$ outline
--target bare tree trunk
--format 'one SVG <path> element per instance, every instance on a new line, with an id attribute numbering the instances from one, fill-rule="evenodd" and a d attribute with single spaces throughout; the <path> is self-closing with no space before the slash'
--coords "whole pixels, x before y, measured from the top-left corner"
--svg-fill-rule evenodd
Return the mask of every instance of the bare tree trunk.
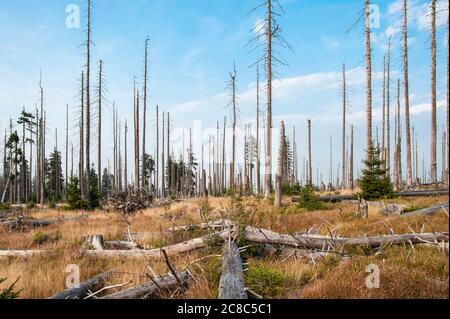
<path id="1" fill-rule="evenodd" d="M 139 153 L 140 155 L 139 146 L 140 141 L 139 134 L 139 90 L 136 90 L 135 97 L 135 118 L 134 122 L 135 130 L 135 140 L 134 138 L 135 144 L 134 146 L 135 150 L 135 188 L 136 192 L 139 189 L 140 185 L 140 180 L 139 159 Z"/>
<path id="2" fill-rule="evenodd" d="M 103 61 L 101 60 L 99 61 L 98 92 L 98 131 L 97 144 L 98 142 L 97 151 L 97 159 L 98 181 L 98 185 L 100 189 L 101 187 L 102 183 L 102 167 L 101 163 L 102 155 L 101 157 L 102 147 L 102 87 Z"/>
<path id="3" fill-rule="evenodd" d="M 261 166 L 260 157 L 260 146 L 259 127 L 260 123 L 259 114 L 260 116 L 259 107 L 260 102 L 259 97 L 259 57 L 258 60 L 257 64 L 256 85 L 256 182 L 257 194 L 261 194 L 261 169 L 260 164 Z"/>
<path id="4" fill-rule="evenodd" d="M 391 173 L 390 174 L 391 166 L 391 143 L 390 120 L 390 111 L 391 113 L 390 104 L 390 76 L 391 54 L 391 39 L 389 36 L 388 51 L 387 71 L 386 94 L 386 112 L 387 134 L 387 138 L 386 161 L 386 168 L 388 172 L 389 176 L 389 180 L 390 179 Z"/>
<path id="5" fill-rule="evenodd" d="M 162 162 L 161 160 L 162 166 L 162 182 L 161 180 L 162 186 L 162 198 L 165 198 L 166 193 L 165 192 L 165 112 L 163 112 L 162 117 Z"/>
<path id="6" fill-rule="evenodd" d="M 407 175 L 407 186 L 410 187 L 413 185 L 412 177 L 411 154 L 410 114 L 409 109 L 409 91 L 408 58 L 408 33 L 407 10 L 407 0 L 404 0 L 403 12 L 404 16 L 403 29 L 403 44 L 404 72 L 404 85 L 405 107 L 405 118 L 406 140 L 406 153 Z"/>
<path id="7" fill-rule="evenodd" d="M 90 54 L 91 32 L 91 0 L 86 0 L 88 1 L 87 26 L 87 39 L 86 46 L 87 50 L 86 55 L 86 113 L 86 164 L 86 195 L 88 200 L 90 200 L 90 139 L 91 135 L 90 131 L 91 127 L 90 120 L 91 120 L 90 107 Z"/>
<path id="8" fill-rule="evenodd" d="M 345 64 L 343 64 L 343 116 L 342 137 L 342 163 L 346 163 L 346 149 L 345 145 L 346 131 L 346 106 L 347 102 L 346 97 L 346 75 Z M 342 174 L 342 185 L 341 189 L 344 190 L 346 187 L 345 183 L 346 177 L 346 172 L 345 165 L 343 165 Z"/>
<path id="9" fill-rule="evenodd" d="M 271 0 L 267 0 L 267 22 L 266 20 L 267 28 L 266 32 L 267 36 L 267 62 L 266 68 L 267 76 L 267 113 L 266 136 L 265 169 L 264 190 L 266 199 L 270 197 L 272 178 L 272 111 L 272 37 L 273 33 L 272 26 L 272 9 Z"/>
<path id="10" fill-rule="evenodd" d="M 383 168 L 386 169 L 386 116 L 386 58 L 384 55 L 383 62 L 383 77 L 382 98 L 382 135 L 381 158 L 383 161 Z"/>
<path id="11" fill-rule="evenodd" d="M 285 132 L 285 126 L 284 121 L 281 122 L 280 131 L 280 143 L 279 147 L 278 166 L 278 171 L 276 177 L 275 199 L 274 203 L 275 207 L 281 207 L 282 186 L 284 181 L 283 182 L 283 177 L 284 177 L 286 173 L 284 170 L 285 163 L 286 159 L 286 155 Z"/>
<path id="12" fill-rule="evenodd" d="M 353 190 L 354 190 L 354 128 L 352 124 L 351 129 L 351 133 L 350 160 L 349 179 L 350 185 L 350 189 Z"/>
<path id="13" fill-rule="evenodd" d="M 124 158 L 124 190 L 127 194 L 128 192 L 128 140 L 127 142 L 128 136 L 128 130 L 127 119 L 125 122 L 125 133 L 124 131 L 125 136 L 124 145 L 125 148 L 124 153 L 125 151 Z"/>
<path id="14" fill-rule="evenodd" d="M 221 186 L 223 194 L 225 191 L 225 187 L 226 183 L 225 184 L 226 174 L 226 168 L 225 170 L 226 164 L 226 157 L 225 153 L 226 143 L 226 131 L 227 119 L 228 118 L 224 117 L 223 137 L 222 154 L 222 175 Z"/>
<path id="15" fill-rule="evenodd" d="M 236 96 L 236 69 L 234 66 L 234 73 L 230 74 L 232 85 L 232 105 L 233 109 L 232 136 L 232 155 L 230 169 L 230 188 L 233 189 L 235 188 L 235 176 L 234 178 L 235 171 L 236 149 L 236 127 L 237 123 Z"/>
<path id="16" fill-rule="evenodd" d="M 159 139 L 159 107 L 157 104 L 156 109 L 156 165 L 155 180 L 156 178 L 155 187 L 155 193 L 156 197 L 159 197 L 159 170 L 160 172 L 159 165 Z M 184 153 L 184 148 L 183 151 Z"/>
<path id="17" fill-rule="evenodd" d="M 147 103 L 147 91 L 148 61 L 147 62 L 148 54 L 148 44 L 149 38 L 146 38 L 145 43 L 144 67 L 144 93 L 143 119 L 142 138 L 142 142 L 141 173 L 141 187 L 143 190 L 146 189 L 147 176 L 146 175 L 145 168 L 146 136 L 146 125 Z"/>
<path id="18" fill-rule="evenodd" d="M 397 155 L 396 159 L 397 165 L 397 176 L 396 185 L 398 190 L 401 187 L 402 183 L 402 165 L 401 154 L 402 154 L 401 150 L 402 142 L 401 123 L 400 102 L 400 80 L 398 80 L 397 91 Z"/>
<path id="19" fill-rule="evenodd" d="M 311 135 L 311 120 L 308 120 L 308 173 L 307 184 L 311 186 L 312 186 L 313 182 L 312 175 L 312 154 Z"/>
<path id="20" fill-rule="evenodd" d="M 449 128 L 450 122 L 450 90 L 449 83 L 450 61 L 449 45 L 450 29 L 450 19 L 446 19 L 448 20 L 447 31 L 447 122 L 446 120 L 447 126 L 447 152 L 450 152 L 450 126 Z M 448 157 L 446 164 L 445 162 L 446 172 L 446 183 L 448 186 L 450 182 L 449 171 L 449 159 Z"/>
<path id="21" fill-rule="evenodd" d="M 329 181 L 328 190 L 331 190 L 333 187 L 333 161 L 332 142 L 332 135 L 330 135 L 330 149 L 329 166 Z"/>
<path id="22" fill-rule="evenodd" d="M 436 111 L 437 106 L 436 93 L 436 0 L 431 0 L 431 54 L 432 58 L 431 73 L 431 134 L 431 157 L 430 162 L 431 166 L 430 168 L 432 183 L 437 185 L 437 134 Z"/>
<path id="23" fill-rule="evenodd" d="M 169 176 L 170 164 L 170 114 L 171 113 L 167 112 L 167 179 L 168 177 L 167 183 L 170 184 Z M 168 189 L 169 194 L 170 196 L 170 189 Z M 169 188 L 169 185 L 168 186 Z"/>
<path id="24" fill-rule="evenodd" d="M 372 69 L 371 54 L 370 31 L 370 0 L 365 0 L 365 30 L 366 52 L 366 75 L 367 79 L 366 96 L 366 150 L 369 150 L 373 143 L 372 134 Z M 366 158 L 368 159 L 369 152 L 367 152 Z"/>
<path id="25" fill-rule="evenodd" d="M 85 90 L 84 83 L 85 76 L 84 75 L 84 71 L 82 71 L 81 80 L 81 101 L 80 124 L 80 140 L 79 145 L 80 143 L 79 150 L 79 182 L 81 194 L 81 196 L 84 200 L 85 196 L 84 173 L 84 107 L 84 94 Z"/>

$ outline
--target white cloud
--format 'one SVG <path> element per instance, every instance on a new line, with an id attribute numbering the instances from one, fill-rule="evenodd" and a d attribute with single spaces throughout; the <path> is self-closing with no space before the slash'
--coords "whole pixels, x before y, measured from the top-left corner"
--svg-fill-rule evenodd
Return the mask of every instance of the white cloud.
<path id="1" fill-rule="evenodd" d="M 171 113 L 175 114 L 179 114 L 188 113 L 199 109 L 204 103 L 204 101 L 200 100 L 196 101 L 192 101 L 175 105 L 169 108 L 170 112 Z"/>
<path id="2" fill-rule="evenodd" d="M 340 45 L 339 43 L 334 37 L 322 36 L 321 38 L 323 42 L 325 42 L 326 45 L 329 50 L 334 50 L 338 49 Z"/>

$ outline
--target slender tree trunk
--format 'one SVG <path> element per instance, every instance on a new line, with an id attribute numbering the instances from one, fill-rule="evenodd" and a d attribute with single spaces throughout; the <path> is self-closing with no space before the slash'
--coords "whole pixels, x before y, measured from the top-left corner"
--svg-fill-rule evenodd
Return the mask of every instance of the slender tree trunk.
<path id="1" fill-rule="evenodd" d="M 146 37 L 145 44 L 144 67 L 144 94 L 143 118 L 142 141 L 142 154 L 141 165 L 142 163 L 141 170 L 141 187 L 142 189 L 146 189 L 147 176 L 146 175 L 145 168 L 146 136 L 146 125 L 147 103 L 147 90 L 148 62 L 147 60 L 148 56 L 148 43 L 149 39 L 147 38 Z"/>
<path id="2" fill-rule="evenodd" d="M 354 128 L 352 124 L 351 129 L 351 133 L 350 160 L 349 178 L 350 184 L 350 189 L 353 190 L 354 190 Z"/>
<path id="3" fill-rule="evenodd" d="M 390 179 L 391 173 L 390 174 L 391 166 L 391 142 L 390 119 L 390 111 L 391 113 L 390 104 L 390 76 L 391 54 L 391 38 L 389 38 L 388 49 L 387 73 L 386 92 L 386 112 L 387 134 L 387 138 L 386 161 L 386 168 L 388 172 L 389 176 L 389 180 Z"/>
<path id="4" fill-rule="evenodd" d="M 98 94 L 98 131 L 97 144 L 98 142 L 97 151 L 97 160 L 98 180 L 98 184 L 99 188 L 101 187 L 102 183 L 102 163 L 101 165 L 102 156 L 101 151 L 102 153 L 102 87 L 103 61 L 101 60 L 99 61 Z"/>
<path id="5" fill-rule="evenodd" d="M 383 77 L 382 98 L 382 135 L 381 158 L 383 161 L 383 168 L 386 169 L 386 58 L 384 55 L 383 62 Z"/>
<path id="6" fill-rule="evenodd" d="M 86 103 L 86 155 L 85 153 L 86 159 L 86 195 L 88 200 L 90 200 L 90 143 L 91 131 L 90 97 L 90 54 L 91 32 L 91 0 L 87 0 L 88 2 L 88 9 L 87 24 L 87 39 L 86 46 L 87 50 L 86 57 Z"/>
<path id="7" fill-rule="evenodd" d="M 259 95 L 259 57 L 258 60 L 257 64 L 256 85 L 256 183 L 257 193 L 261 195 L 261 170 L 260 163 L 261 165 L 260 158 L 260 144 L 259 127 L 260 123 L 259 114 L 260 116 L 259 108 L 260 104 Z"/>
<path id="8" fill-rule="evenodd" d="M 312 154 L 311 135 L 311 120 L 308 120 L 308 179 L 307 181 L 308 185 L 312 186 L 313 181 L 312 176 Z"/>
<path id="9" fill-rule="evenodd" d="M 365 0 L 365 30 L 366 52 L 366 78 L 367 76 L 366 98 L 366 151 L 368 151 L 372 145 L 373 141 L 372 136 L 372 69 L 371 54 L 370 17 L 370 0 Z M 369 152 L 367 152 L 366 158 L 368 159 Z"/>
<path id="10" fill-rule="evenodd" d="M 124 190 L 127 194 L 128 192 L 128 130 L 127 119 L 125 122 L 125 130 L 124 135 L 125 133 L 124 145 L 125 149 L 124 160 L 124 184 L 125 188 Z"/>
<path id="11" fill-rule="evenodd" d="M 397 154 L 397 170 L 398 168 L 397 177 L 397 188 L 401 187 L 403 182 L 402 169 L 402 150 L 401 152 L 402 146 L 401 120 L 400 105 L 400 80 L 398 80 L 398 85 L 397 94 L 398 98 L 397 105 Z"/>
<path id="12" fill-rule="evenodd" d="M 272 186 L 272 37 L 273 33 L 272 26 L 272 9 L 271 0 L 267 0 L 267 22 L 266 20 L 267 28 L 266 32 L 267 36 L 267 55 L 266 60 L 267 93 L 267 114 L 266 135 L 265 170 L 265 175 L 264 186 L 265 198 L 268 199 L 269 198 Z"/>
<path id="13" fill-rule="evenodd" d="M 236 127 L 237 123 L 236 96 L 236 70 L 234 67 L 234 73 L 230 75 L 232 83 L 232 105 L 233 109 L 232 138 L 232 155 L 230 169 L 230 188 L 233 189 L 235 188 L 235 178 L 234 176 L 235 172 L 236 150 Z"/>
<path id="14" fill-rule="evenodd" d="M 436 92 L 436 0 L 431 0 L 431 56 L 432 60 L 431 69 L 431 157 L 430 162 L 431 166 L 430 168 L 432 183 L 436 185 L 438 181 L 437 178 L 437 134 L 436 111 L 437 107 Z"/>
<path id="15" fill-rule="evenodd" d="M 84 169 L 84 107 L 85 109 L 84 102 L 85 101 L 84 96 L 85 89 L 84 82 L 85 77 L 84 75 L 84 71 L 82 71 L 81 80 L 81 101 L 80 124 L 80 140 L 79 145 L 80 143 L 79 150 L 79 180 L 81 195 L 83 199 L 85 198 Z"/>
<path id="16" fill-rule="evenodd" d="M 408 61 L 408 33 L 407 10 L 407 0 L 404 0 L 403 12 L 404 16 L 403 29 L 403 44 L 404 72 L 404 85 L 405 107 L 405 118 L 406 140 L 406 153 L 407 175 L 407 186 L 410 187 L 413 185 L 412 177 L 411 154 L 411 144 L 410 123 L 409 100 L 409 84 Z"/>
<path id="17" fill-rule="evenodd" d="M 225 184 L 226 174 L 226 168 L 225 170 L 226 162 L 225 148 L 226 146 L 226 131 L 227 119 L 228 118 L 224 117 L 223 137 L 222 154 L 222 175 L 221 188 L 223 193 L 225 192 L 225 188 L 226 182 Z"/>
<path id="18" fill-rule="evenodd" d="M 159 165 L 160 167 L 159 160 L 159 114 L 159 107 L 157 104 L 156 109 L 156 172 L 155 176 L 156 178 L 155 189 L 156 197 L 159 197 L 159 171 L 160 173 Z"/>
<path id="19" fill-rule="evenodd" d="M 448 20 L 447 31 L 447 122 L 446 120 L 447 126 L 447 152 L 450 152 L 450 126 L 449 128 L 450 122 L 450 94 L 449 79 L 450 73 L 449 75 L 450 69 L 450 54 L 449 50 L 450 50 L 449 46 L 450 28 L 450 19 L 446 19 Z M 447 162 L 445 163 L 446 171 L 446 183 L 448 186 L 450 182 L 449 171 L 449 160 L 450 158 L 447 158 Z"/>
<path id="20" fill-rule="evenodd" d="M 164 199 L 166 194 L 165 191 L 165 112 L 163 112 L 162 115 L 162 196 Z"/>
<path id="21" fill-rule="evenodd" d="M 170 114 L 171 113 L 167 112 L 167 183 L 169 195 L 170 195 L 170 191 L 169 186 L 170 182 L 169 178 L 170 162 Z"/>
<path id="22" fill-rule="evenodd" d="M 139 153 L 140 155 L 139 146 L 140 141 L 139 134 L 139 90 L 136 90 L 135 105 L 135 136 L 135 191 L 139 190 L 140 184 L 140 179 L 139 160 Z"/>
<path id="23" fill-rule="evenodd" d="M 345 163 L 346 161 L 346 149 L 345 145 L 346 131 L 346 106 L 347 102 L 346 95 L 346 73 L 345 64 L 343 64 L 343 108 L 342 139 L 342 162 Z M 343 166 L 342 175 L 342 185 L 341 189 L 344 190 L 346 187 L 345 182 L 346 178 L 346 174 L 345 165 Z"/>

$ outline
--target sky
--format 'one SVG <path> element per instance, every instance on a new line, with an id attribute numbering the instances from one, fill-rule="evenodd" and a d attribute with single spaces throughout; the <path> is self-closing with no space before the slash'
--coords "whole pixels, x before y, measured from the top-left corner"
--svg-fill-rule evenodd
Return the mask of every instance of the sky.
<path id="1" fill-rule="evenodd" d="M 147 149 L 152 153 L 155 146 L 155 106 L 159 105 L 161 111 L 170 111 L 173 151 L 181 152 L 183 130 L 187 146 L 188 129 L 194 127 L 193 143 L 196 157 L 200 159 L 202 142 L 207 150 L 209 135 L 215 132 L 216 120 L 222 123 L 225 115 L 229 126 L 231 113 L 228 83 L 235 63 L 237 72 L 237 90 L 239 113 L 238 126 L 243 129 L 246 123 L 256 122 L 256 71 L 254 64 L 260 51 L 247 45 L 252 35 L 251 31 L 264 16 L 264 9 L 251 10 L 260 4 L 261 0 L 95 0 L 92 23 L 92 86 L 96 85 L 99 59 L 103 59 L 108 91 L 103 122 L 104 166 L 106 166 L 112 150 L 112 104 L 117 105 L 122 126 L 127 121 L 132 133 L 133 81 L 135 75 L 140 88 L 143 82 L 144 38 L 149 37 L 149 51 L 148 118 L 149 124 Z M 307 119 L 312 121 L 312 152 L 314 177 L 317 169 L 327 183 L 329 173 L 329 140 L 333 136 L 334 176 L 341 159 L 342 101 L 341 92 L 342 64 L 346 64 L 349 89 L 348 126 L 355 125 L 355 167 L 360 169 L 365 147 L 365 69 L 364 24 L 360 23 L 347 32 L 357 20 L 364 4 L 364 0 L 280 0 L 284 13 L 277 19 L 284 37 L 293 50 L 277 49 L 288 65 L 279 67 L 273 93 L 274 137 L 274 151 L 277 147 L 279 123 L 284 119 L 290 138 L 295 125 L 300 164 L 306 155 Z M 59 129 L 58 150 L 65 151 L 64 137 L 66 104 L 70 109 L 70 141 L 77 148 L 77 122 L 79 78 L 84 64 L 84 42 L 86 19 L 86 1 L 76 0 L 0 0 L 0 128 L 3 132 L 9 125 L 9 118 L 16 119 L 23 106 L 32 111 L 39 100 L 39 75 L 41 71 L 47 117 L 49 151 L 56 142 L 55 128 Z M 409 53 L 411 124 L 417 133 L 421 168 L 423 155 L 429 169 L 431 113 L 430 108 L 430 20 L 428 14 L 428 0 L 409 0 Z M 381 139 L 381 113 L 383 58 L 387 53 L 388 38 L 392 35 L 391 107 L 396 106 L 396 78 L 402 77 L 401 56 L 401 0 L 373 0 L 379 19 L 372 29 L 374 130 L 379 127 Z M 437 43 L 438 157 L 440 161 L 442 128 L 445 123 L 448 3 L 441 0 L 439 4 Z M 66 21 L 73 13 L 74 4 L 81 12 L 80 27 L 71 28 Z M 239 133 L 238 152 L 243 150 L 243 133 Z M 262 108 L 265 103 L 264 92 L 261 92 Z M 133 145 L 130 132 L 128 145 Z"/>

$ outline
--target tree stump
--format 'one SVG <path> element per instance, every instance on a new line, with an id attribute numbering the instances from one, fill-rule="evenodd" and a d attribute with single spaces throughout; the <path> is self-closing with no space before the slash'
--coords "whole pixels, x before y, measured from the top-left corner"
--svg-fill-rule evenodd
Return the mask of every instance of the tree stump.
<path id="1" fill-rule="evenodd" d="M 104 250 L 104 242 L 103 235 L 87 235 L 85 239 L 85 243 L 89 246 L 93 247 L 96 250 Z"/>

